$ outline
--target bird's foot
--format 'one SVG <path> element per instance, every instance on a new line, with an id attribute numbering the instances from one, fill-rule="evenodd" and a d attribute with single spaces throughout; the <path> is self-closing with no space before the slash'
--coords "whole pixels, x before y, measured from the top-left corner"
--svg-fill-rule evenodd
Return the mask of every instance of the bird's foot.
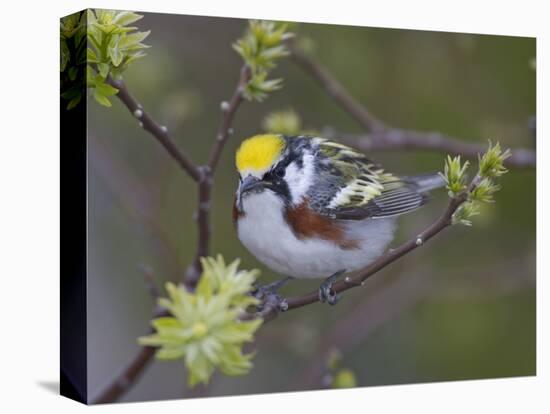
<path id="1" fill-rule="evenodd" d="M 282 279 L 266 285 L 258 286 L 255 289 L 251 294 L 259 300 L 260 300 L 259 311 L 261 313 L 274 308 L 280 310 L 284 311 L 288 305 L 286 305 L 286 300 L 276 292 L 289 281 L 294 278 L 289 276 Z"/>
<path id="2" fill-rule="evenodd" d="M 257 286 L 255 288 L 252 292 L 253 296 L 261 300 L 268 296 L 276 294 L 279 289 L 294 278 L 289 276 L 282 279 L 276 281 L 269 284 Z"/>
<path id="3" fill-rule="evenodd" d="M 345 269 L 336 272 L 330 276 L 323 282 L 319 288 L 319 302 L 326 302 L 331 305 L 335 305 L 340 300 L 340 295 L 335 292 L 332 287 L 334 283 L 342 274 L 346 273 Z"/>

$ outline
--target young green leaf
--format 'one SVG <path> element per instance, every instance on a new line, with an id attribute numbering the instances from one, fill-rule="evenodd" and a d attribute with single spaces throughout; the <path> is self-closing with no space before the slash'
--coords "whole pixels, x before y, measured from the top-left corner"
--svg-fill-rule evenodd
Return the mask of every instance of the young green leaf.
<path id="1" fill-rule="evenodd" d="M 100 104 L 107 107 L 111 107 L 112 105 L 108 98 L 101 94 L 101 91 L 100 93 L 96 87 L 93 92 L 93 96 L 96 101 Z"/>
<path id="2" fill-rule="evenodd" d="M 66 108 L 69 110 L 77 106 L 80 102 L 82 98 L 82 93 L 80 93 L 69 101 Z"/>
<path id="3" fill-rule="evenodd" d="M 64 72 L 66 67 L 70 60 L 70 52 L 65 40 L 63 38 L 61 41 L 60 58 L 61 56 L 60 67 L 60 72 Z"/>
<path id="4" fill-rule="evenodd" d="M 101 93 L 103 95 L 107 97 L 112 96 L 118 93 L 118 89 L 117 89 L 112 86 L 101 81 L 98 81 L 98 78 L 96 78 L 96 82 L 95 89 Z"/>
<path id="5" fill-rule="evenodd" d="M 189 373 L 188 382 L 191 386 L 201 383 L 207 383 L 216 368 L 227 375 L 244 375 L 252 368 L 251 360 L 254 354 L 243 354 L 242 349 L 244 343 L 252 341 L 256 330 L 260 327 L 262 320 L 241 321 L 237 318 L 248 306 L 257 304 L 258 300 L 249 294 L 257 275 L 257 271 L 238 270 L 239 260 L 227 265 L 220 255 L 216 259 L 206 258 L 201 260 L 203 272 L 198 285 L 194 292 L 188 292 L 185 288 L 169 283 L 165 286 L 169 298 L 161 298 L 158 304 L 170 312 L 171 316 L 154 319 L 152 323 L 156 333 L 137 339 L 141 345 L 158 347 L 156 358 L 166 360 L 184 358 Z"/>
<path id="6" fill-rule="evenodd" d="M 143 18 L 143 16 L 129 11 L 124 11 L 116 14 L 113 19 L 113 23 L 122 26 L 126 26 L 139 20 Z"/>
<path id="7" fill-rule="evenodd" d="M 233 45 L 233 49 L 241 56 L 246 64 L 251 68 L 252 76 L 245 89 L 244 94 L 245 99 L 250 100 L 262 101 L 272 92 L 282 87 L 282 79 L 268 80 L 268 72 L 276 66 L 276 61 L 290 53 L 284 43 L 284 41 L 293 35 L 287 32 L 287 25 L 283 23 L 266 21 L 251 20 L 247 30 L 242 38 L 238 39 Z"/>
<path id="8" fill-rule="evenodd" d="M 479 156 L 479 173 L 481 177 L 490 177 L 488 178 L 498 177 L 506 173 L 507 171 L 503 164 L 505 160 L 511 156 L 511 152 L 508 148 L 506 151 L 502 152 L 500 145 L 498 142 L 493 146 L 489 140 L 489 146 L 487 151 L 481 156 Z"/>
<path id="9" fill-rule="evenodd" d="M 109 56 L 113 65 L 117 68 L 121 63 L 123 59 L 123 53 L 120 48 L 119 45 L 120 35 L 113 35 L 110 40 L 109 42 L 108 49 Z"/>

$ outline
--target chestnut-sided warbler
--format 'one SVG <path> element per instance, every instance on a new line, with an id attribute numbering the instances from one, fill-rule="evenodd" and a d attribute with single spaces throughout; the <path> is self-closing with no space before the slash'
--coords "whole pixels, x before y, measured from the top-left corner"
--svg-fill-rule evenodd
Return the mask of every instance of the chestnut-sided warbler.
<path id="1" fill-rule="evenodd" d="M 318 278 L 330 276 L 321 286 L 319 292 L 320 300 L 335 304 L 338 298 L 330 288 L 337 275 L 361 269 L 383 254 L 394 236 L 397 216 L 417 209 L 427 201 L 427 192 L 444 184 L 444 180 L 437 174 L 427 174 L 416 176 L 398 176 L 385 171 L 359 151 L 334 141 L 312 136 L 286 136 L 273 134 L 255 135 L 243 141 L 236 153 L 236 167 L 240 179 L 235 199 L 233 217 L 240 240 L 255 257 L 272 270 L 288 277 L 305 278 Z"/>

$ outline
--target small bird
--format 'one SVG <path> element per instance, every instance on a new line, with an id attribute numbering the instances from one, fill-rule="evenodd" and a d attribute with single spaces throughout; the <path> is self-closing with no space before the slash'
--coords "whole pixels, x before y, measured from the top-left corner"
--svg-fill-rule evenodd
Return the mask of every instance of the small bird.
<path id="1" fill-rule="evenodd" d="M 445 185 L 443 178 L 434 173 L 415 176 L 398 176 L 385 171 L 359 151 L 334 141 L 314 136 L 288 136 L 273 134 L 261 134 L 244 140 L 236 152 L 236 167 L 239 178 L 233 209 L 233 218 L 240 241 L 261 262 L 274 271 L 288 277 L 270 286 L 277 289 L 290 278 L 326 278 L 319 290 L 319 299 L 334 305 L 339 299 L 332 289 L 332 283 L 342 274 L 363 268 L 383 254 L 394 236 L 397 216 L 416 210 L 428 201 L 428 191 Z"/>

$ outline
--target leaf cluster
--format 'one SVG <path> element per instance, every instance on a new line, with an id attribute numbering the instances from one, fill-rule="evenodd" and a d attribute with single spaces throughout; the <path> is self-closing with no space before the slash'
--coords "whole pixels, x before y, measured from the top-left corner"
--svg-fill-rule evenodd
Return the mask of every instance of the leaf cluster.
<path id="1" fill-rule="evenodd" d="M 251 69 L 252 75 L 244 90 L 244 97 L 248 100 L 262 101 L 272 92 L 282 87 L 282 79 L 268 79 L 269 73 L 276 65 L 276 61 L 289 54 L 285 41 L 291 38 L 294 34 L 288 32 L 288 24 L 283 22 L 251 20 L 245 34 L 233 44 L 233 47 Z"/>
<path id="2" fill-rule="evenodd" d="M 489 141 L 488 149 L 483 155 L 479 155 L 478 160 L 478 171 L 474 180 L 474 184 L 469 190 L 466 184 L 467 177 L 466 172 L 469 164 L 467 161 L 462 164 L 459 156 L 453 157 L 447 156 L 444 168 L 444 172 L 439 174 L 444 178 L 451 198 L 457 197 L 467 191 L 467 198 L 465 202 L 461 204 L 457 210 L 453 215 L 453 224 L 461 224 L 470 226 L 472 217 L 479 214 L 479 208 L 481 204 L 494 202 L 493 196 L 500 189 L 499 185 L 495 184 L 495 179 L 500 177 L 508 171 L 504 166 L 504 162 L 511 154 L 510 150 L 502 151 L 499 143 L 493 144 Z"/>
<path id="3" fill-rule="evenodd" d="M 468 161 L 463 162 L 462 164 L 460 155 L 453 158 L 448 154 L 444 168 L 444 172 L 439 174 L 445 179 L 446 187 L 449 192 L 449 197 L 453 198 L 462 193 L 466 188 L 467 177 L 466 172 L 469 165 Z"/>
<path id="4" fill-rule="evenodd" d="M 195 291 L 190 293 L 183 287 L 168 283 L 166 287 L 168 298 L 159 299 L 159 305 L 168 310 L 171 316 L 153 319 L 152 324 L 156 332 L 151 335 L 139 338 L 138 342 L 142 345 L 160 347 L 156 352 L 157 359 L 168 360 L 184 358 L 188 373 L 188 382 L 191 387 L 199 383 L 208 383 L 210 377 L 216 368 L 228 376 L 247 374 L 252 367 L 251 360 L 255 354 L 243 354 L 243 343 L 252 341 L 255 331 L 260 327 L 262 320 L 239 321 L 239 316 L 247 307 L 258 304 L 258 300 L 249 294 L 258 274 L 257 270 L 247 271 L 238 269 L 239 259 L 226 266 L 222 256 L 215 258 L 202 258 L 203 273 Z"/>
<path id="5" fill-rule="evenodd" d="M 142 42 L 149 35 L 150 31 L 139 32 L 137 27 L 129 26 L 144 17 L 135 12 L 97 9 L 87 11 L 87 33 L 88 45 L 86 58 L 88 63 L 87 72 L 87 86 L 92 89 L 93 96 L 99 103 L 105 106 L 111 106 L 109 98 L 119 91 L 105 82 L 108 76 L 119 80 L 123 71 L 134 61 L 146 55 L 143 50 L 150 47 Z"/>
<path id="6" fill-rule="evenodd" d="M 61 96 L 67 103 L 66 109 L 70 109 L 78 105 L 84 95 L 86 87 L 86 11 L 66 16 L 60 20 L 60 64 Z"/>

